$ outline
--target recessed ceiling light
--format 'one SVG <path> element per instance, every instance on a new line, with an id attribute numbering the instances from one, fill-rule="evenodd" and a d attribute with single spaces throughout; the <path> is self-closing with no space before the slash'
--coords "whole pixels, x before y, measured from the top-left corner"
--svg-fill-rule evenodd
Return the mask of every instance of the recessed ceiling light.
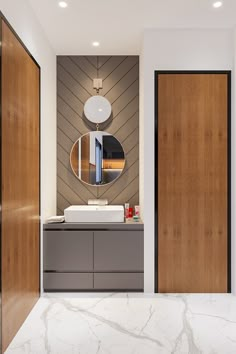
<path id="1" fill-rule="evenodd" d="M 68 7 L 68 3 L 65 1 L 59 1 L 58 5 L 60 6 L 58 7 L 64 8 Z"/>
<path id="2" fill-rule="evenodd" d="M 92 42 L 92 44 L 95 48 L 96 47 L 100 46 L 100 43 L 97 41 L 93 41 L 95 42 Z"/>
<path id="3" fill-rule="evenodd" d="M 218 8 L 222 7 L 223 3 L 222 1 L 216 1 L 213 3 L 213 7 L 216 8 Z"/>

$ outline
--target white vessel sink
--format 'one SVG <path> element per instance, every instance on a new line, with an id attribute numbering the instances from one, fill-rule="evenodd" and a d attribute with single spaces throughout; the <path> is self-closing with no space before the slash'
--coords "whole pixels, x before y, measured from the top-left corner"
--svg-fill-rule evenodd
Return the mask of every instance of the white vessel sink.
<path id="1" fill-rule="evenodd" d="M 107 223 L 114 223 L 124 222 L 124 207 L 117 205 L 107 205 L 103 206 L 95 205 L 74 205 L 69 207 L 64 210 L 65 222 L 73 222 L 98 223 L 102 222 Z"/>

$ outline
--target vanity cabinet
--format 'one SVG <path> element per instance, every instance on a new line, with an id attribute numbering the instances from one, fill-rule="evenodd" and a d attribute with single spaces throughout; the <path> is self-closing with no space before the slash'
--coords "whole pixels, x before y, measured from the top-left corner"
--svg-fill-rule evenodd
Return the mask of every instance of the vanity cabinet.
<path id="1" fill-rule="evenodd" d="M 44 269 L 48 271 L 69 272 L 83 271 L 87 272 L 93 270 L 93 231 L 66 231 L 64 230 L 60 231 L 56 230 L 54 231 L 45 231 L 44 236 Z"/>
<path id="2" fill-rule="evenodd" d="M 94 270 L 104 272 L 108 271 L 117 272 L 125 272 L 129 271 L 134 272 L 143 272 L 143 231 L 130 231 L 126 230 L 124 231 L 96 231 L 94 237 Z"/>
<path id="3" fill-rule="evenodd" d="M 44 268 L 43 282 L 45 291 L 64 291 L 95 290 L 99 291 L 106 290 L 128 290 L 143 291 L 144 254 L 143 223 L 131 223 L 99 224 L 79 224 L 75 223 L 49 224 L 44 224 L 43 255 L 43 270 Z"/>

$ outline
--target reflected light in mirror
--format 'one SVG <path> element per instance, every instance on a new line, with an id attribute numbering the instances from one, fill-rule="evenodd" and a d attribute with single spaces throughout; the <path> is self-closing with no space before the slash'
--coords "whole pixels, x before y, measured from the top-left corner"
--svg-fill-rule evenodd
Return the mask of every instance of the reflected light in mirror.
<path id="1" fill-rule="evenodd" d="M 70 158 L 71 168 L 76 177 L 83 182 L 95 186 L 101 186 L 115 181 L 123 172 L 125 165 L 125 158 L 124 151 L 119 141 L 109 133 L 100 131 L 93 131 L 84 135 L 75 142 L 71 150 Z"/>

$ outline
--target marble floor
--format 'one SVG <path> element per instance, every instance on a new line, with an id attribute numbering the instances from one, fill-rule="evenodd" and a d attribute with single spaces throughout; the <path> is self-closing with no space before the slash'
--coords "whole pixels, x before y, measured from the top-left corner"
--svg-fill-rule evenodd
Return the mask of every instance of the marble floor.
<path id="1" fill-rule="evenodd" d="M 52 294 L 41 297 L 7 350 L 6 354 L 21 354 L 25 353 L 38 354 L 50 353 L 55 354 L 110 354 L 166 354 L 170 353 L 189 354 L 196 354 L 201 353 L 208 354 L 236 354 L 236 297 L 231 295 L 197 295 L 193 294 L 183 295 L 161 295 L 106 293 L 100 294 Z"/>

